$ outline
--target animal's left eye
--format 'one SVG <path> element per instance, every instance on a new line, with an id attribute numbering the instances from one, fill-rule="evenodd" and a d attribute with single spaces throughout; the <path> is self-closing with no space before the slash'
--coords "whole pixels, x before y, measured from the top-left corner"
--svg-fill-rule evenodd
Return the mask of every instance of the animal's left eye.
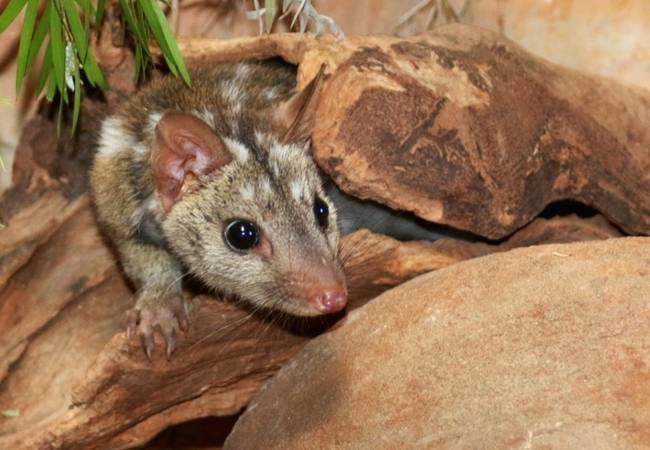
<path id="1" fill-rule="evenodd" d="M 315 217 L 318 224 L 321 228 L 326 228 L 328 225 L 328 220 L 329 210 L 327 205 L 321 198 L 317 196 L 314 201 L 314 207 L 313 205 L 314 213 Z"/>
<path id="2" fill-rule="evenodd" d="M 225 240 L 228 245 L 235 250 L 242 251 L 248 250 L 256 246 L 259 242 L 259 232 L 257 226 L 252 222 L 240 219 L 234 219 L 225 227 L 224 236 Z"/>

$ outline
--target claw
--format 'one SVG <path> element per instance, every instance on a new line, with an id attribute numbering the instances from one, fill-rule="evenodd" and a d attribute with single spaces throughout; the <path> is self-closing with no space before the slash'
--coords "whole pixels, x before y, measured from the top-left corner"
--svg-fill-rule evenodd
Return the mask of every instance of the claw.
<path id="1" fill-rule="evenodd" d="M 139 320 L 139 312 L 134 309 L 127 312 L 127 339 L 132 340 L 136 335 L 136 331 L 138 326 Z"/>
<path id="2" fill-rule="evenodd" d="M 175 332 L 174 332 L 170 335 L 165 337 L 166 345 L 166 354 L 167 360 L 170 360 L 171 355 L 175 349 L 176 347 L 176 343 Z"/>
<path id="3" fill-rule="evenodd" d="M 160 330 L 165 340 L 166 346 L 167 360 L 170 357 L 175 347 L 176 341 L 176 331 L 179 327 L 178 319 L 174 317 L 173 313 L 169 311 L 164 315 L 165 319 L 159 321 Z"/>
<path id="4" fill-rule="evenodd" d="M 189 328 L 189 321 L 187 307 L 181 296 L 177 298 L 169 299 L 165 302 L 161 301 L 136 303 L 136 307 L 127 313 L 127 335 L 129 340 L 138 335 L 147 358 L 151 361 L 155 347 L 154 333 L 157 328 L 165 340 L 167 360 L 169 360 L 177 345 L 177 337 L 179 329 L 185 331 Z"/>
<path id="5" fill-rule="evenodd" d="M 189 320 L 186 318 L 182 318 L 180 319 L 179 320 L 179 326 L 181 330 L 181 331 L 186 332 L 189 330 Z"/>
<path id="6" fill-rule="evenodd" d="M 182 302 L 178 307 L 174 308 L 174 314 L 177 320 L 179 328 L 185 333 L 189 328 L 188 307 L 188 303 Z"/>
<path id="7" fill-rule="evenodd" d="M 142 345 L 146 355 L 150 362 L 151 360 L 152 362 L 152 358 L 154 346 L 153 334 L 142 333 L 141 336 Z"/>

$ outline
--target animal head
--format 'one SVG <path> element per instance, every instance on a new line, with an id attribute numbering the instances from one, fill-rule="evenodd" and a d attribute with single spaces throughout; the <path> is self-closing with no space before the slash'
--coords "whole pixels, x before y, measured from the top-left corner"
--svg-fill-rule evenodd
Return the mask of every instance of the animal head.
<path id="1" fill-rule="evenodd" d="M 345 306 L 347 299 L 345 281 L 337 254 L 339 234 L 334 208 L 324 192 L 318 170 L 311 157 L 309 141 L 316 89 L 323 75 L 323 71 L 302 91 L 270 111 L 273 132 L 253 130 L 254 138 L 246 143 L 230 137 L 219 136 L 209 124 L 191 113 L 165 112 L 156 126 L 152 158 L 153 178 L 157 195 L 165 215 L 163 226 L 171 247 L 193 273 L 209 286 L 226 293 L 235 294 L 257 306 L 270 308 L 297 315 L 316 315 L 337 312 Z"/>

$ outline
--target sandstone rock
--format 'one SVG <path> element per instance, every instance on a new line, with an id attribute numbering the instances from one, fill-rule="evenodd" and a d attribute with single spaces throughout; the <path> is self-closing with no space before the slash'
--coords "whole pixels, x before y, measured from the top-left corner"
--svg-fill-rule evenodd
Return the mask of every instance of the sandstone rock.
<path id="1" fill-rule="evenodd" d="M 20 416 L 0 420 L 0 448 L 125 448 L 144 443 L 167 426 L 201 417 L 233 414 L 245 406 L 260 386 L 306 343 L 306 336 L 295 335 L 290 330 L 249 315 L 245 310 L 204 295 L 194 298 L 193 325 L 169 363 L 160 356 L 150 365 L 137 344 L 124 338 L 125 312 L 133 304 L 132 294 L 113 253 L 99 234 L 85 190 L 83 175 L 90 147 L 83 146 L 77 158 L 59 160 L 51 155 L 58 150 L 46 136 L 54 136 L 54 124 L 39 116 L 29 123 L 17 154 L 14 187 L 4 195 L 0 206 L 6 226 L 0 233 L 0 406 L 20 411 Z M 433 242 L 403 242 L 361 231 L 344 238 L 341 248 L 350 289 L 352 309 L 387 289 L 424 272 L 452 265 L 459 261 L 521 245 L 553 241 L 608 238 L 619 234 L 599 216 L 588 220 L 572 217 L 536 220 L 499 245 L 450 239 Z M 88 135 L 82 131 L 82 143 Z"/>
<path id="2" fill-rule="evenodd" d="M 650 132 L 645 125 L 650 119 L 650 94 L 644 90 L 559 67 L 530 54 L 498 34 L 467 26 L 454 25 L 410 38 L 383 36 L 352 37 L 340 42 L 331 37 L 280 35 L 224 41 L 187 40 L 180 43 L 187 58 L 207 61 L 279 57 L 299 65 L 298 82 L 301 87 L 325 64 L 331 76 L 320 92 L 312 141 L 316 161 L 335 181 L 340 188 L 356 197 L 373 200 L 398 210 L 410 211 L 425 220 L 458 228 L 491 239 L 502 239 L 533 220 L 551 202 L 570 199 L 592 206 L 629 234 L 650 234 L 650 181 L 646 175 L 650 170 Z"/>
<path id="3" fill-rule="evenodd" d="M 642 142 L 650 143 L 650 134 L 641 123 L 650 119 L 647 92 L 564 69 L 536 58 L 500 36 L 469 27 L 450 26 L 433 33 L 406 39 L 383 37 L 351 40 L 346 47 L 320 46 L 301 60 L 337 61 L 331 78 L 322 93 L 313 137 L 315 158 L 340 187 L 359 198 L 368 198 L 400 210 L 410 211 L 429 221 L 453 226 L 492 239 L 503 238 L 530 221 L 552 201 L 572 199 L 594 207 L 631 234 L 650 234 L 650 196 L 650 183 L 646 175 L 650 169 L 650 156 Z"/>
<path id="4" fill-rule="evenodd" d="M 131 291 L 113 255 L 96 228 L 86 191 L 86 173 L 92 154 L 98 118 L 132 89 L 130 59 L 120 50 L 110 48 L 101 54 L 113 90 L 107 94 L 107 105 L 86 98 L 77 140 L 56 145 L 54 123 L 41 113 L 27 124 L 15 158 L 12 188 L 3 195 L 0 205 L 0 221 L 7 226 L 0 233 L 0 406 L 20 410 L 20 416 L 0 421 L 0 448 L 121 448 L 143 443 L 168 425 L 204 416 L 233 414 L 246 404 L 259 386 L 304 345 L 308 337 L 252 316 L 245 310 L 206 296 L 196 296 L 192 331 L 183 339 L 172 361 L 146 362 L 137 343 L 129 343 L 124 337 L 124 311 L 132 305 Z M 587 220 L 574 217 L 535 220 L 499 242 L 449 240 L 404 243 L 364 232 L 347 237 L 341 246 L 350 285 L 351 310 L 381 292 L 416 275 L 448 266 L 463 260 L 517 246 L 558 241 L 607 238 L 621 234 L 600 216 Z M 407 48 L 418 41 L 357 38 L 341 43 L 330 38 L 314 39 L 306 36 L 282 35 L 220 42 L 189 42 L 184 47 L 188 55 L 214 61 L 247 57 L 271 57 L 279 55 L 299 65 L 299 82 L 303 84 L 324 60 L 334 70 L 328 90 L 358 69 L 370 78 L 356 80 L 376 87 L 375 68 L 381 73 L 381 65 L 354 66 L 365 46 Z M 596 157 L 579 173 L 597 183 L 607 176 L 601 187 L 615 196 L 602 205 L 602 211 L 634 231 L 644 219 L 644 178 L 640 176 L 624 189 L 620 188 L 635 173 L 601 171 Z M 611 84 L 608 97 L 614 106 L 606 119 L 589 123 L 585 133 L 600 133 L 604 123 L 620 125 L 625 139 L 637 139 L 641 149 L 646 135 L 637 132 L 644 114 L 632 119 L 632 112 L 621 113 L 622 109 L 643 111 L 644 94 L 632 99 L 629 89 Z M 435 178 L 432 189 L 444 187 L 466 203 L 485 195 L 480 184 L 464 186 Z M 480 219 L 499 224 L 498 209 L 475 203 L 476 217 L 459 224 L 481 235 Z M 468 31 L 466 36 L 432 35 L 421 38 L 455 50 L 464 42 L 471 47 L 480 36 Z M 492 181 L 497 199 L 502 187 L 513 186 L 512 172 L 498 171 Z M 451 164 L 464 174 L 480 178 L 485 172 L 481 165 L 466 167 L 467 161 L 460 159 Z M 550 198 L 536 196 L 541 190 L 512 191 L 539 208 Z M 374 170 L 394 170 L 378 146 Z M 444 69 L 439 75 L 452 85 L 459 83 L 457 69 Z M 573 181 L 572 151 L 567 153 L 567 164 L 558 166 Z M 408 207 L 409 199 L 396 187 L 394 205 Z M 352 126 L 344 112 L 357 108 L 343 101 L 341 126 Z M 515 213 L 523 224 L 532 219 L 528 210 Z M 371 184 L 379 200 L 386 192 L 380 184 Z M 516 49 L 518 61 L 538 62 Z M 327 141 L 317 133 L 315 144 L 324 149 Z M 342 187 L 353 191 L 353 184 L 339 176 Z M 608 150 L 606 138 L 592 152 Z M 322 166 L 332 168 L 333 159 L 320 159 Z M 569 72 L 567 89 L 571 89 L 576 75 Z M 565 193 L 570 198 L 576 185 L 569 183 Z M 447 93 L 462 101 L 462 90 Z M 387 102 L 388 119 L 397 111 Z M 643 155 L 636 159 L 640 168 L 647 161 Z M 626 152 L 614 163 L 624 165 Z M 373 175 L 361 166 L 358 174 Z M 349 85 L 348 94 L 361 86 Z"/>
<path id="5" fill-rule="evenodd" d="M 613 2 L 609 0 L 558 0 L 538 2 L 527 0 L 472 0 L 470 23 L 501 32 L 531 52 L 563 66 L 613 78 L 625 83 L 650 89 L 650 61 L 647 57 L 648 51 L 648 35 L 650 20 L 650 10 L 645 0 L 627 0 L 623 2 Z"/>
<path id="6" fill-rule="evenodd" d="M 227 439 L 225 449 L 298 449 L 309 448 L 368 449 L 391 448 L 590 448 L 613 449 L 647 448 L 650 444 L 650 334 L 650 238 L 628 238 L 597 242 L 534 247 L 476 259 L 419 277 L 387 292 L 353 313 L 335 330 L 312 341 L 262 389 Z"/>
<path id="7" fill-rule="evenodd" d="M 341 242 L 340 253 L 344 263 L 348 287 L 352 303 L 355 307 L 391 288 L 400 284 L 418 275 L 443 268 L 465 260 L 489 254 L 532 245 L 608 239 L 622 234 L 601 216 L 584 219 L 573 215 L 548 219 L 538 218 L 500 244 L 489 244 L 482 242 L 472 242 L 454 238 L 442 239 L 432 242 L 423 241 L 401 242 L 389 237 L 361 230 L 345 237 Z"/>

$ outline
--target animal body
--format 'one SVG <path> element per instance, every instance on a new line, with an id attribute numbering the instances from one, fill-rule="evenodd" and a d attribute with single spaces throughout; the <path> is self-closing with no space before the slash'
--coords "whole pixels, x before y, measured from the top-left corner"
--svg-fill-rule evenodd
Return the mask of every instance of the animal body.
<path id="1" fill-rule="evenodd" d="M 311 156 L 309 139 L 313 122 L 314 99 L 323 71 L 299 93 L 295 92 L 295 68 L 279 61 L 249 62 L 195 68 L 190 88 L 174 77 L 159 78 L 143 88 L 104 121 L 90 181 L 99 222 L 116 247 L 124 269 L 137 288 L 135 307 L 129 312 L 129 335 L 139 335 L 149 358 L 154 348 L 153 332 L 158 328 L 165 338 L 168 356 L 174 350 L 178 330 L 188 327 L 186 306 L 181 291 L 182 279 L 188 273 L 219 293 L 236 296 L 254 305 L 299 316 L 310 316 L 337 312 L 345 307 L 347 300 L 346 284 L 337 251 L 340 231 L 335 210 L 341 209 L 340 227 L 345 234 L 363 227 L 401 239 L 436 239 L 442 236 L 439 232 L 387 208 L 345 195 L 331 182 L 325 184 Z"/>
<path id="2" fill-rule="evenodd" d="M 319 173 L 310 155 L 309 134 L 313 117 L 313 97 L 323 76 L 323 71 L 301 92 L 295 93 L 295 70 L 288 65 L 275 61 L 214 65 L 193 70 L 191 88 L 174 77 L 164 77 L 143 88 L 104 121 L 90 181 L 99 222 L 116 247 L 124 269 L 137 289 L 135 306 L 129 314 L 128 334 L 140 336 L 148 357 L 154 349 L 153 332 L 158 328 L 165 338 L 168 356 L 175 348 L 178 331 L 188 325 L 186 307 L 181 290 L 182 277 L 188 273 L 219 292 L 238 297 L 259 306 L 303 317 L 337 312 L 346 306 L 347 297 L 345 280 L 337 254 L 339 235 L 334 207 L 324 191 Z"/>

